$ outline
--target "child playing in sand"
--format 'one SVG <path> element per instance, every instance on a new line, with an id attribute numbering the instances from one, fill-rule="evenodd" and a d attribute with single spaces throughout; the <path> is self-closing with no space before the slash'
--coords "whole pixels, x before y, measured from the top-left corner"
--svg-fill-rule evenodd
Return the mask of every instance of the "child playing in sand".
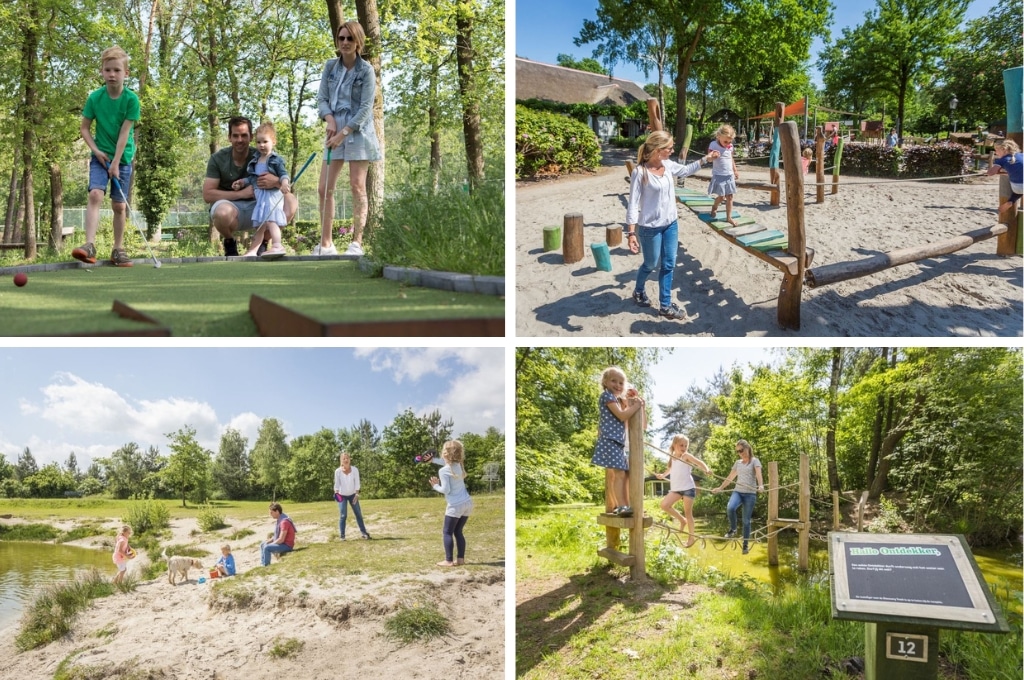
<path id="1" fill-rule="evenodd" d="M 225 544 L 221 546 L 222 556 L 214 566 L 221 577 L 235 575 L 236 570 L 234 558 L 231 552 L 231 548 L 229 544 Z"/>
<path id="2" fill-rule="evenodd" d="M 1012 140 L 1007 139 L 998 141 L 994 145 L 995 157 L 993 166 L 988 169 L 987 174 L 994 175 L 1002 171 L 1006 172 L 1009 177 L 1011 192 L 1009 199 L 998 207 L 1001 219 L 1011 210 L 1013 205 L 1019 201 L 1024 193 L 1024 156 L 1016 143 Z"/>
<path id="3" fill-rule="evenodd" d="M 706 474 L 710 474 L 710 468 L 701 460 L 688 453 L 689 439 L 684 435 L 676 435 L 672 441 L 669 452 L 671 457 L 666 472 L 655 475 L 660 479 L 670 476 L 670 491 L 661 501 L 661 508 L 678 521 L 681 531 L 688 531 L 689 537 L 686 548 L 691 547 L 696 541 L 695 524 L 692 512 L 693 503 L 696 496 L 696 486 L 692 473 L 692 466 L 700 467 Z M 673 507 L 681 498 L 684 503 L 685 518 Z"/>
<path id="4" fill-rule="evenodd" d="M 448 567 L 464 564 L 466 544 L 463 530 L 473 506 L 472 500 L 465 485 L 464 456 L 464 445 L 458 440 L 449 440 L 443 445 L 441 455 L 444 465 L 439 472 L 439 477 L 431 477 L 430 482 L 434 490 L 444 494 L 447 502 L 443 528 L 443 541 L 445 553 L 445 560 L 436 564 Z"/>
<path id="5" fill-rule="evenodd" d="M 813 155 L 812 148 L 805 148 L 802 154 L 802 161 L 801 159 L 803 173 L 806 174 L 808 173 L 810 165 Z"/>
<path id="6" fill-rule="evenodd" d="M 623 406 L 619 401 L 619 397 L 625 393 L 626 377 L 623 371 L 616 365 L 603 370 L 601 384 L 604 389 L 599 398 L 598 440 L 591 463 L 606 468 L 606 487 L 609 492 L 611 507 L 605 510 L 610 514 L 625 517 L 632 517 L 633 511 L 629 505 L 628 490 L 628 461 L 625 451 L 626 440 L 625 435 L 626 423 L 633 414 L 643 406 L 644 402 L 639 396 L 633 397 L 629 406 Z"/>
<path id="7" fill-rule="evenodd" d="M 117 585 L 121 584 L 126 573 L 128 560 L 134 557 L 134 553 L 129 544 L 129 538 L 132 534 L 132 530 L 130 526 L 124 525 L 117 537 L 113 553 L 113 561 L 117 568 L 117 573 L 112 582 Z"/>
<path id="8" fill-rule="evenodd" d="M 736 191 L 736 182 L 738 174 L 733 156 L 733 141 L 735 137 L 735 132 L 731 125 L 723 124 L 715 133 L 716 140 L 709 143 L 709 155 L 713 152 L 718 152 L 718 157 L 714 159 L 711 179 L 707 194 L 715 196 L 711 211 L 714 217 L 717 213 L 718 207 L 724 198 L 726 209 L 726 221 L 732 225 L 737 226 L 732 216 L 733 195 Z"/>
<path id="9" fill-rule="evenodd" d="M 245 253 L 245 257 L 256 256 L 260 245 L 268 236 L 271 244 L 262 255 L 262 259 L 278 259 L 286 253 L 281 241 L 281 226 L 287 223 L 283 208 L 283 194 L 289 193 L 289 179 L 284 161 L 274 150 L 277 141 L 276 132 L 272 123 L 264 122 L 255 130 L 255 135 L 258 154 L 249 162 L 246 178 L 237 180 L 232 184 L 232 188 L 237 191 L 249 185 L 253 186 L 256 202 L 252 216 L 252 225 L 260 225 L 253 235 L 249 250 Z M 269 173 L 280 178 L 280 189 L 261 189 L 257 184 L 258 176 Z"/>

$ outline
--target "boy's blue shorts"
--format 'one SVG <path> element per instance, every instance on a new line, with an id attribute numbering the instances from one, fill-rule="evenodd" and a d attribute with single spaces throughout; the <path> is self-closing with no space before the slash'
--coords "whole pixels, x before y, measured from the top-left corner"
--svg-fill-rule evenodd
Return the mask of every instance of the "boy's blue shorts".
<path id="1" fill-rule="evenodd" d="M 99 162 L 95 156 L 90 155 L 89 174 L 89 191 L 96 189 L 103 190 L 106 195 L 108 183 L 112 185 L 107 169 Z M 126 193 L 130 182 L 133 169 L 131 165 L 127 165 L 122 163 L 119 167 L 119 183 Z M 119 203 L 126 203 L 126 194 L 123 198 L 120 192 L 112 187 L 110 194 L 112 202 Z"/>

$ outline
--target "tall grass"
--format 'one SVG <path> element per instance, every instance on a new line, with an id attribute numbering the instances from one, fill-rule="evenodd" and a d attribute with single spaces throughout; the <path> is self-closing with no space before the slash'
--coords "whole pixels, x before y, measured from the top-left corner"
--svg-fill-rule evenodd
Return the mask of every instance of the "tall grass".
<path id="1" fill-rule="evenodd" d="M 78 614 L 88 606 L 89 601 L 95 598 L 107 596 L 114 592 L 114 586 L 100 575 L 97 570 L 93 570 L 75 580 L 53 584 L 45 588 L 36 598 L 24 614 L 20 629 L 15 638 L 15 644 L 18 649 L 24 651 L 44 645 L 58 639 L 69 632 Z"/>
<path id="2" fill-rule="evenodd" d="M 448 634 L 451 630 L 451 626 L 447 618 L 431 603 L 421 604 L 417 603 L 411 606 L 405 606 L 385 621 L 385 629 L 390 636 L 405 643 L 428 640 Z"/>
<path id="3" fill-rule="evenodd" d="M 443 188 L 436 193 L 426 186 L 411 188 L 385 204 L 383 225 L 369 234 L 367 238 L 375 263 L 478 275 L 503 276 L 505 267 L 504 186 L 499 182 L 484 182 L 471 193 L 458 186 Z"/>
<path id="4" fill-rule="evenodd" d="M 121 519 L 126 524 L 130 526 L 135 534 L 141 534 L 154 532 L 169 526 L 170 514 L 167 505 L 155 501 L 145 500 L 131 503 L 127 506 Z"/>

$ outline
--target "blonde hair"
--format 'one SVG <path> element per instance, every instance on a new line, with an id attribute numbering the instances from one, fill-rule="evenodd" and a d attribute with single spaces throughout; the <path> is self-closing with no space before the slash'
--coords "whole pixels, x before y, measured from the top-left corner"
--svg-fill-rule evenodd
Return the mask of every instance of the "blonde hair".
<path id="1" fill-rule="evenodd" d="M 1008 139 L 995 142 L 994 147 L 998 148 L 1002 148 L 1006 150 L 1008 154 L 1012 155 L 1020 152 L 1021 150 L 1014 140 Z M 1012 157 L 1010 163 L 1014 162 L 1016 161 Z"/>
<path id="2" fill-rule="evenodd" d="M 670 447 L 670 452 L 674 450 L 677 444 L 681 442 L 686 445 L 686 449 L 688 452 L 689 439 L 686 435 L 678 434 L 673 437 Z"/>
<path id="3" fill-rule="evenodd" d="M 607 382 L 610 376 L 621 376 L 625 382 L 626 378 L 623 370 L 617 366 L 612 366 L 607 368 L 602 372 L 601 379 L 601 385 L 603 388 L 607 388 Z"/>
<path id="4" fill-rule="evenodd" d="M 641 145 L 638 150 L 637 163 L 638 168 L 642 170 L 644 174 L 642 181 L 647 184 L 647 171 L 645 165 L 654 151 L 673 148 L 674 144 L 674 140 L 670 134 L 664 131 L 655 131 L 650 133 L 646 139 Z"/>
<path id="5" fill-rule="evenodd" d="M 441 454 L 442 459 L 451 466 L 459 463 L 461 474 L 457 475 L 460 479 L 466 477 L 464 466 L 464 447 L 461 441 L 457 440 L 450 440 L 443 443 Z"/>
<path id="6" fill-rule="evenodd" d="M 276 130 L 272 122 L 267 121 L 260 124 L 256 129 L 253 135 L 254 138 L 262 132 L 271 138 L 271 139 L 276 146 L 277 140 Z"/>
<path id="7" fill-rule="evenodd" d="M 224 544 L 221 546 L 221 550 L 224 551 L 231 552 L 231 548 L 229 544 Z"/>
<path id="8" fill-rule="evenodd" d="M 123 535 L 127 532 L 133 532 L 131 526 L 126 524 L 127 525 L 122 525 L 119 535 Z"/>
<path id="9" fill-rule="evenodd" d="M 122 61 L 125 70 L 127 71 L 129 62 L 127 53 L 119 46 L 115 45 L 104 50 L 101 54 L 101 68 L 107 61 L 118 60 Z"/>
<path id="10" fill-rule="evenodd" d="M 731 139 L 736 137 L 735 129 L 731 125 L 727 124 L 723 124 L 717 129 L 715 133 L 715 137 L 724 136 L 728 137 Z"/>
<path id="11" fill-rule="evenodd" d="M 812 158 L 813 154 L 812 149 L 810 148 L 805 148 L 803 152 L 803 157 L 808 158 Z"/>
<path id="12" fill-rule="evenodd" d="M 753 457 L 753 452 L 752 447 L 748 441 L 744 439 L 741 439 L 736 442 L 736 446 L 738 446 L 744 449 L 749 457 Z"/>

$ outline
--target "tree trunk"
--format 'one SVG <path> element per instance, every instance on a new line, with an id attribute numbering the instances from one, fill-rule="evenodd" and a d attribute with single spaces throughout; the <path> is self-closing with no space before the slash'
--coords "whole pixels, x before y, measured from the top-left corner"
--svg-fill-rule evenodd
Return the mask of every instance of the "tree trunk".
<path id="1" fill-rule="evenodd" d="M 14 236 L 16 229 L 16 220 L 20 205 L 20 197 L 18 156 L 21 155 L 16 151 L 14 154 L 13 164 L 9 189 L 3 236 L 3 243 L 10 243 L 14 242 Z"/>
<path id="2" fill-rule="evenodd" d="M 826 447 L 827 463 L 830 491 L 841 491 L 840 481 L 838 477 L 836 454 L 836 427 L 838 419 L 838 404 L 837 397 L 842 367 L 842 348 L 832 348 L 832 366 L 829 392 L 828 425 L 826 439 Z"/>
<path id="3" fill-rule="evenodd" d="M 56 251 L 62 247 L 63 235 L 63 191 L 62 170 L 60 164 L 53 161 L 50 166 L 50 244 Z"/>
<path id="4" fill-rule="evenodd" d="M 35 150 L 35 129 L 38 122 L 36 80 L 37 68 L 36 64 L 39 38 L 38 28 L 40 24 L 38 4 L 29 2 L 27 21 L 22 24 L 23 39 L 22 48 L 22 84 L 23 88 L 22 115 L 23 132 L 22 137 L 23 189 L 23 203 L 25 207 L 24 241 L 25 245 L 24 252 L 26 259 L 30 260 L 36 258 L 37 250 L 35 230 L 35 217 L 33 175 L 33 165 Z"/>
<path id="5" fill-rule="evenodd" d="M 476 87 L 473 61 L 474 57 L 472 38 L 474 19 L 472 4 L 464 1 L 458 7 L 456 21 L 456 39 L 459 86 L 462 103 L 464 140 L 466 152 L 469 187 L 472 192 L 483 179 L 484 173 L 483 149 L 480 128 L 479 96 Z"/>
<path id="6" fill-rule="evenodd" d="M 676 90 L 677 108 L 674 135 L 676 143 L 675 153 L 679 152 L 684 139 L 687 121 L 687 86 L 692 63 L 692 58 L 704 30 L 703 25 L 698 25 L 695 30 L 693 38 L 688 45 L 677 47 L 678 52 L 676 78 L 675 82 Z"/>
<path id="7" fill-rule="evenodd" d="M 212 17 L 208 17 L 207 35 L 208 39 L 208 61 L 205 75 L 207 92 L 207 105 L 208 109 L 207 120 L 211 155 L 218 150 L 218 137 L 219 133 L 217 84 L 216 80 L 217 72 L 217 58 L 216 51 L 217 39 Z"/>
<path id="8" fill-rule="evenodd" d="M 877 471 L 879 451 L 881 447 L 883 428 L 886 421 L 887 399 L 885 394 L 880 394 L 876 400 L 876 413 L 872 431 L 872 439 L 869 454 L 869 458 L 865 478 L 868 488 L 872 485 Z M 889 348 L 882 347 L 882 361 L 889 363 Z"/>
<path id="9" fill-rule="evenodd" d="M 383 99 L 380 52 L 382 42 L 377 0 L 356 0 L 357 17 L 364 30 L 367 42 L 364 58 L 371 64 L 374 70 L 377 84 L 373 110 L 373 122 L 380 145 L 381 159 L 370 163 L 367 178 L 367 196 L 368 206 L 366 230 L 371 232 L 382 224 L 384 200 L 384 173 L 385 141 Z"/>
<path id="10" fill-rule="evenodd" d="M 428 108 L 428 134 L 430 141 L 430 172 L 432 184 L 432 190 L 435 194 L 440 187 L 441 166 L 440 129 L 440 118 L 437 101 L 438 97 L 438 67 L 435 63 L 431 69 L 430 78 L 430 104 Z"/>
<path id="11" fill-rule="evenodd" d="M 869 500 L 877 500 L 888 487 L 887 477 L 892 464 L 892 457 L 897 446 L 905 435 L 909 432 L 921 411 L 925 400 L 924 395 L 919 393 L 915 399 L 914 404 L 910 410 L 901 420 L 899 424 L 889 430 L 883 439 L 879 454 L 878 471 L 869 487 Z"/>

